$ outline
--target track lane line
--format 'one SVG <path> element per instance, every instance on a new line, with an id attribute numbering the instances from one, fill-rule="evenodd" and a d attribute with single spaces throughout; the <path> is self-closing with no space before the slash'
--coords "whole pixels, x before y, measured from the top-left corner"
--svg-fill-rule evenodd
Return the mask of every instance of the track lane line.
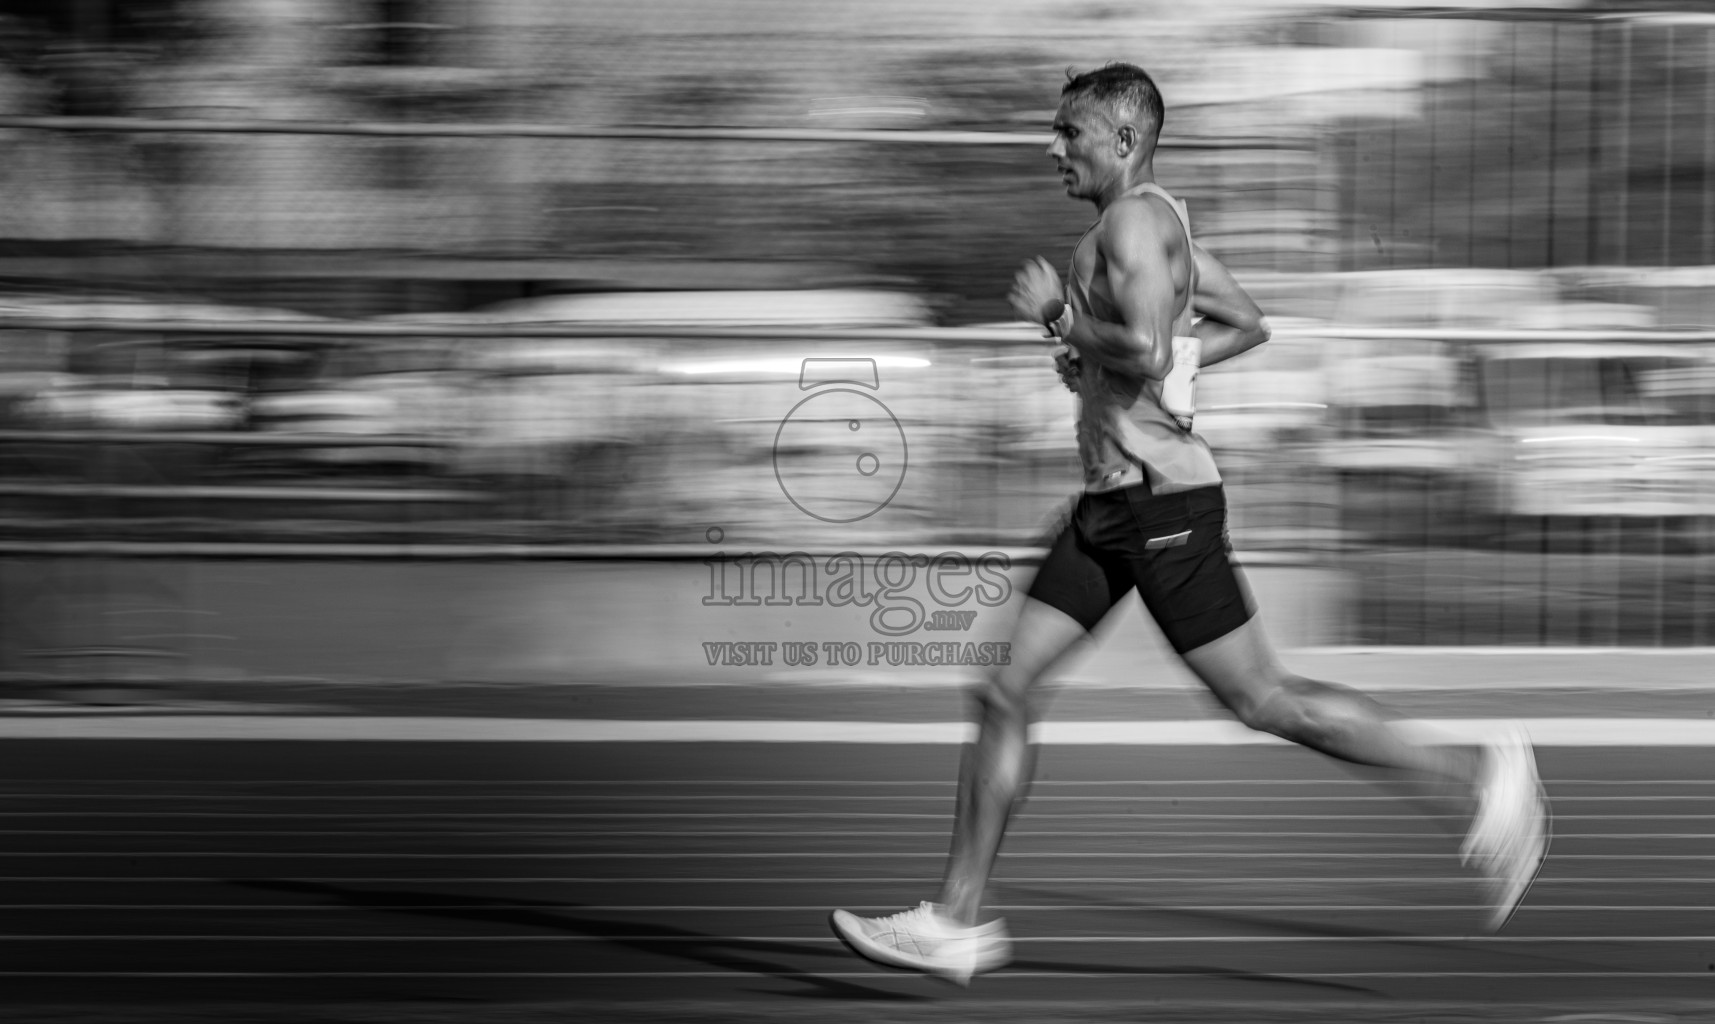
<path id="1" fill-rule="evenodd" d="M 362 716 L 95 714 L 52 718 L 0 718 L 0 739 L 122 739 L 625 743 L 642 742 L 843 743 L 903 745 L 959 745 L 974 738 L 975 726 L 968 722 L 801 721 L 779 720 L 604 720 Z M 1715 746 L 1715 719 L 1649 718 L 1402 719 L 1395 724 L 1403 729 L 1462 742 L 1476 742 L 1514 724 L 1523 726 L 1537 746 L 1612 747 Z M 1045 722 L 1033 727 L 1032 738 L 1047 745 L 1202 746 L 1255 745 L 1290 746 L 1290 742 L 1225 719 Z"/>

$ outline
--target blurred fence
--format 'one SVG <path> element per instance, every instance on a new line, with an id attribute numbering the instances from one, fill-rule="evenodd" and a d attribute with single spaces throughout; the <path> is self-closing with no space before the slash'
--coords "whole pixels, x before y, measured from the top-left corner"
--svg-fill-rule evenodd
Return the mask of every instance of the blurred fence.
<path id="1" fill-rule="evenodd" d="M 319 69 L 345 86 L 267 83 L 247 106 L 201 105 L 192 86 L 174 101 L 98 104 L 100 110 L 274 110 L 281 119 L 11 116 L 0 120 L 13 154 L 0 174 L 13 201 L 0 211 L 0 238 L 33 243 L 516 256 L 822 260 L 913 279 L 954 294 L 992 292 L 997 266 L 1070 243 L 1083 216 L 1061 200 L 1036 137 L 1012 132 L 814 130 L 810 128 L 579 127 L 527 121 L 588 111 L 546 75 L 539 86 L 565 102 L 559 109 L 527 90 L 483 92 L 460 57 L 425 51 L 412 57 L 409 77 L 348 80 L 351 67 Z M 1190 199 L 1199 232 L 1228 263 L 1249 268 L 1340 269 L 1425 266 L 1691 265 L 1715 262 L 1715 21 L 1705 12 L 1573 8 L 1417 10 L 1383 7 L 1254 13 L 1238 38 L 1185 48 L 1195 61 L 1160 53 L 1174 113 L 1158 172 Z M 1050 105 L 1057 58 L 1039 53 L 959 64 L 960 88 L 903 79 L 936 99 L 894 97 L 893 123 L 951 124 L 973 102 L 998 126 Z M 707 46 L 729 62 L 693 89 L 668 82 L 652 108 L 606 110 L 652 124 L 756 123 L 743 72 L 753 60 L 740 25 Z M 556 12 L 521 9 L 507 31 L 535 52 Z M 265 13 L 288 35 L 339 13 L 286 4 Z M 316 30 L 328 46 L 376 27 L 356 24 Z M 1021 88 L 1015 65 L 1045 73 L 1043 89 Z M 850 47 L 889 49 L 900 39 L 864 36 Z M 437 33 L 450 45 L 480 36 L 466 29 Z M 948 54 L 912 72 L 950 73 Z M 294 50 L 296 61 L 352 59 Z M 687 8 L 687 25 L 712 16 Z"/>
<path id="2" fill-rule="evenodd" d="M 1715 18 L 1705 11 L 1622 11 L 1571 9 L 1354 11 L 1318 23 L 1312 37 L 1337 45 L 1378 47 L 1414 58 L 1422 84 L 1329 136 L 1342 233 L 1342 268 L 1430 266 L 1546 267 L 1590 265 L 1708 265 L 1715 261 Z"/>
<path id="3" fill-rule="evenodd" d="M 81 285 L 192 289 L 231 298 L 234 290 L 290 275 L 302 280 L 289 305 L 344 315 L 466 308 L 465 295 L 433 295 L 433 280 L 474 274 L 515 284 L 546 278 L 585 287 L 655 286 L 687 265 L 769 267 L 773 287 L 799 287 L 841 280 L 910 281 L 958 321 L 1005 317 L 1004 285 L 1018 263 L 1036 253 L 1068 250 L 1083 227 L 1084 211 L 1064 198 L 1045 153 L 1049 136 L 1016 132 L 567 126 L 521 123 L 427 123 L 53 117 L 8 117 L 0 125 L 20 156 L 0 172 L 12 201 L 0 210 L 0 234 L 18 255 L 0 259 L 0 280 L 64 282 L 64 263 L 31 261 L 32 247 L 51 257 L 74 252 Z M 1238 266 L 1295 265 L 1325 248 L 1316 218 L 1318 153 L 1311 138 L 1248 136 L 1165 139 L 1158 165 L 1193 205 L 1200 240 Z M 375 297 L 340 306 L 355 274 L 377 281 Z M 623 281 L 590 264 L 616 260 L 649 261 Z M 416 280 L 416 296 L 382 295 L 387 277 Z M 197 253 L 224 255 L 194 265 L 179 257 Z M 315 264 L 314 254 L 342 256 L 341 265 Z M 557 261 L 559 270 L 520 263 Z"/>

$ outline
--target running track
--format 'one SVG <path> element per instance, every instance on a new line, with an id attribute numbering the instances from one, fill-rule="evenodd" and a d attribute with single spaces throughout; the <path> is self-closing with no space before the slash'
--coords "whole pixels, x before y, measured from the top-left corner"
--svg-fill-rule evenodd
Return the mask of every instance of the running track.
<path id="1" fill-rule="evenodd" d="M 967 990 L 874 967 L 847 954 L 824 923 L 831 907 L 887 912 L 932 895 L 945 849 L 957 748 L 948 744 L 334 742 L 11 739 L 0 750 L 0 1004 L 24 1019 L 68 1019 L 637 1020 L 1713 1020 L 1715 1001 L 1715 784 L 1709 747 L 1544 749 L 1540 760 L 1558 815 L 1554 854 L 1525 907 L 1501 937 L 1475 937 L 1474 882 L 1457 864 L 1457 822 L 1426 816 L 1389 790 L 1293 747 L 1048 747 L 1036 792 L 1003 853 L 993 899 L 1017 938 L 1016 963 Z"/>

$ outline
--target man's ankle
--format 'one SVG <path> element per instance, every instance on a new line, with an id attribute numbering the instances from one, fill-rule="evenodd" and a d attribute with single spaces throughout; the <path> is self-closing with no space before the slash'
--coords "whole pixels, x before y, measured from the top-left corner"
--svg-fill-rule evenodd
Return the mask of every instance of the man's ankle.
<path id="1" fill-rule="evenodd" d="M 971 908 L 969 899 L 954 891 L 943 890 L 932 903 L 940 916 L 949 922 L 968 928 L 975 919 L 975 909 Z"/>

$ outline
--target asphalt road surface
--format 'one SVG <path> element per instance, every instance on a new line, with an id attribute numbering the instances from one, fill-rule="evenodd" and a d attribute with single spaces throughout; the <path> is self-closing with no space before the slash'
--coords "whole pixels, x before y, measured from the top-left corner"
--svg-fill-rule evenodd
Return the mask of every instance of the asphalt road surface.
<path id="1" fill-rule="evenodd" d="M 1715 779 L 1707 747 L 1543 749 L 1540 763 L 1558 814 L 1552 856 L 1525 906 L 1501 936 L 1478 935 L 1475 879 L 1458 865 L 1459 820 L 1436 816 L 1371 778 L 1288 746 L 1048 747 L 1037 786 L 1002 855 L 991 901 L 1016 936 L 1016 962 L 967 989 L 873 966 L 847 953 L 826 926 L 830 909 L 891 913 L 934 895 L 946 848 L 957 746 L 847 743 L 591 743 L 12 739 L 0 746 L 0 1006 L 11 1020 L 628 1020 L 1715 1021 Z"/>

